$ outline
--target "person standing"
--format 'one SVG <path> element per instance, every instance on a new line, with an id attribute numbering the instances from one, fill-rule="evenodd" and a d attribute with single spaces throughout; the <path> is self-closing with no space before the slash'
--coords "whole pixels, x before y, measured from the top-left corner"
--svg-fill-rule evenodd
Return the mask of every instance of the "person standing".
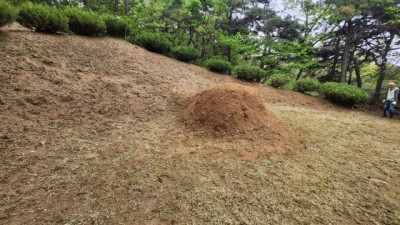
<path id="1" fill-rule="evenodd" d="M 389 119 L 392 119 L 394 114 L 395 109 L 395 105 L 397 104 L 399 92 L 399 89 L 396 82 L 393 82 L 389 83 L 390 87 L 389 87 L 386 99 L 382 101 L 385 103 L 383 110 L 384 110 L 382 117 L 387 117 L 387 110 L 389 110 Z"/>

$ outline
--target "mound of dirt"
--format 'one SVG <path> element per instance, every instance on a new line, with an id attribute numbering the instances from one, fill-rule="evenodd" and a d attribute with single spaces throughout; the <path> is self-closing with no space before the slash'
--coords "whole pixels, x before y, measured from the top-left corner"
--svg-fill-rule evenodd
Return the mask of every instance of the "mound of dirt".
<path id="1" fill-rule="evenodd" d="M 232 83 L 228 83 L 215 86 L 196 94 L 190 98 L 187 106 L 184 111 L 183 118 L 185 123 L 195 130 L 202 131 L 219 136 L 227 135 L 232 136 L 240 135 L 244 137 L 263 136 L 268 139 L 271 139 L 271 135 L 285 136 L 289 126 L 280 121 L 273 113 L 266 108 L 263 101 L 257 91 L 253 88 L 238 84 Z"/>

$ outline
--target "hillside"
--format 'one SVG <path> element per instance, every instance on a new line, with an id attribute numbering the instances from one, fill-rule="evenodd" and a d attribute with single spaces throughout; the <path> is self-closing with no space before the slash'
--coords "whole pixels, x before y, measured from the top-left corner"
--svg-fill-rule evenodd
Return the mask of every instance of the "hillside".
<path id="1" fill-rule="evenodd" d="M 65 34 L 51 35 L 34 33 L 16 25 L 0 28 L 0 170 L 0 224 L 252 224 L 400 224 L 400 138 L 388 131 L 400 129 L 400 121 L 383 119 L 371 114 L 339 107 L 322 99 L 294 92 L 279 90 L 257 83 L 242 82 L 226 75 L 212 73 L 205 69 L 152 53 L 119 39 L 109 38 L 92 38 Z M 212 135 L 182 122 L 189 98 L 202 91 L 218 84 L 230 85 L 231 83 L 240 84 L 256 90 L 267 108 L 280 120 L 271 132 L 254 133 L 250 136 L 232 135 Z"/>

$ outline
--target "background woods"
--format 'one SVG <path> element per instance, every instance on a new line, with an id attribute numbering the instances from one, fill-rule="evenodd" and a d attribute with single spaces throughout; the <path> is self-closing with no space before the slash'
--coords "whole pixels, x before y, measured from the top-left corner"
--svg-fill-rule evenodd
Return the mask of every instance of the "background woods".
<path id="1" fill-rule="evenodd" d="M 44 3 L 58 8 L 77 7 L 100 14 L 109 14 L 124 22 L 119 36 L 122 36 L 130 42 L 144 46 L 150 34 L 155 38 L 163 50 L 155 51 L 174 57 L 178 54 L 183 55 L 183 51 L 195 53 L 187 61 L 210 68 L 209 64 L 217 60 L 230 64 L 228 69 L 222 68 L 217 70 L 237 76 L 234 67 L 252 66 L 264 69 L 263 77 L 257 77 L 252 80 L 266 82 L 272 74 L 282 74 L 294 81 L 304 78 L 316 78 L 321 82 L 332 81 L 356 86 L 369 92 L 375 101 L 379 99 L 386 80 L 399 79 L 398 55 L 399 43 L 398 37 L 400 28 L 399 0 L 370 0 L 352 1 L 330 0 L 319 1 L 307 0 L 287 0 L 280 3 L 268 0 L 156 0 L 152 1 L 140 0 L 33 0 L 34 3 Z M 16 5 L 27 1 L 17 0 Z"/>

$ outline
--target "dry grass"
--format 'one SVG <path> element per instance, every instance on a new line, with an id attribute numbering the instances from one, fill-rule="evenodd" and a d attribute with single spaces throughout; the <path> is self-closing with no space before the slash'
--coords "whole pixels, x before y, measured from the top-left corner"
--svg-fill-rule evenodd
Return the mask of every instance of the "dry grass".
<path id="1" fill-rule="evenodd" d="M 0 36 L 0 57 L 7 59 L 0 63 L 0 120 L 0 223 L 5 224 L 400 224 L 400 139 L 389 131 L 400 129 L 399 120 L 387 120 L 366 113 L 339 108 L 320 99 L 296 93 L 278 90 L 263 85 L 240 82 L 226 76 L 217 75 L 200 68 L 156 55 L 115 39 L 93 39 L 61 35 L 57 37 L 19 31 L 1 31 Z M 266 139 L 255 137 L 251 140 L 204 138 L 204 132 L 188 132 L 177 121 L 187 96 L 216 83 L 236 82 L 257 88 L 266 104 L 279 118 L 292 126 L 300 136 L 286 141 L 286 145 L 271 146 Z M 51 65 L 43 64 L 43 58 L 50 58 L 55 62 Z M 107 46 L 108 51 L 98 51 Z"/>

